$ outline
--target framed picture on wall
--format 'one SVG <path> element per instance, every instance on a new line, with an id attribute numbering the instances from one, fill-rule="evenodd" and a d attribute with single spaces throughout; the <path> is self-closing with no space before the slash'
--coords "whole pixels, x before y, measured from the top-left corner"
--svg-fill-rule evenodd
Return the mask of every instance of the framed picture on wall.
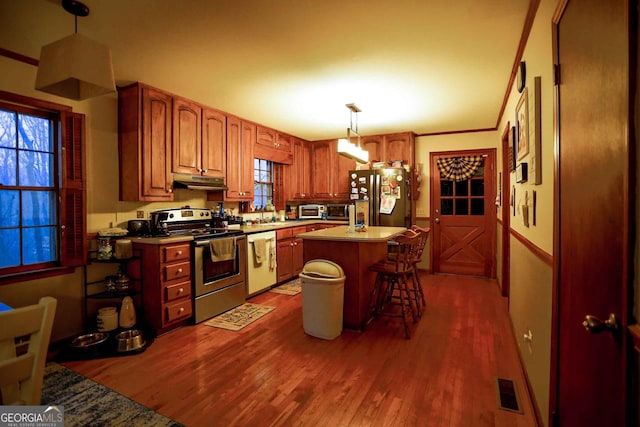
<path id="1" fill-rule="evenodd" d="M 512 126 L 510 130 L 509 139 L 508 156 L 509 167 L 511 172 L 515 171 L 516 165 L 516 149 L 517 131 L 516 126 Z"/>
<path id="2" fill-rule="evenodd" d="M 525 88 L 516 106 L 516 117 L 517 139 L 516 144 L 517 160 L 522 160 L 529 152 L 529 137 L 528 114 L 528 89 Z"/>

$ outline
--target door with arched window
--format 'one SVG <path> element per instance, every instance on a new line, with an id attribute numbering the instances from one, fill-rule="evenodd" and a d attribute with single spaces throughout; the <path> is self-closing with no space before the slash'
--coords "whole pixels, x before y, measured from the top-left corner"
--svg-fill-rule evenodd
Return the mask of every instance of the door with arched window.
<path id="1" fill-rule="evenodd" d="M 433 241 L 431 266 L 434 273 L 441 273 L 495 277 L 495 243 L 496 225 L 495 192 L 495 149 L 431 153 L 431 226 Z"/>

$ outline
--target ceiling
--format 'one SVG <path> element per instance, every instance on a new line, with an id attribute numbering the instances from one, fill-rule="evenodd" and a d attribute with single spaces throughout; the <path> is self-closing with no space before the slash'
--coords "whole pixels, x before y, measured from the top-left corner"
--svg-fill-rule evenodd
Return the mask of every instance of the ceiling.
<path id="1" fill-rule="evenodd" d="M 111 47 L 117 85 L 139 81 L 308 140 L 342 137 L 350 123 L 350 112 L 344 104 L 354 103 L 363 111 L 353 117 L 362 135 L 414 130 L 417 134 L 495 128 L 511 75 L 529 4 L 529 0 L 231 0 L 83 0 L 90 9 L 90 16 L 78 18 L 78 32 Z M 40 47 L 74 32 L 74 17 L 65 11 L 57 0 L 0 0 L 0 48 L 38 59 Z"/>

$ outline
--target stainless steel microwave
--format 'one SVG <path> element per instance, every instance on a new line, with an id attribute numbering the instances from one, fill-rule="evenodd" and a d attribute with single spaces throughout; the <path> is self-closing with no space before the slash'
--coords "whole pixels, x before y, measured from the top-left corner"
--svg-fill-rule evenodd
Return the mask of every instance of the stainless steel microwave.
<path id="1" fill-rule="evenodd" d="M 325 213 L 326 209 L 325 205 L 315 204 L 306 204 L 302 205 L 299 205 L 299 213 L 298 218 L 303 219 L 318 219 L 323 218 L 323 214 Z"/>
<path id="2" fill-rule="evenodd" d="M 348 208 L 350 204 L 344 203 L 338 203 L 334 204 L 327 204 L 326 209 L 327 214 L 327 218 L 333 220 L 343 220 L 348 221 L 349 217 Z"/>

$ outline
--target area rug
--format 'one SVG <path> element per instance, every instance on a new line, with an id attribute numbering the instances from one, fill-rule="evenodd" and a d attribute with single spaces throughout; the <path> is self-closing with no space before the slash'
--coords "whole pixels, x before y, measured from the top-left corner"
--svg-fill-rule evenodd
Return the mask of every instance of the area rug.
<path id="1" fill-rule="evenodd" d="M 235 331 L 239 330 L 254 322 L 275 309 L 275 307 L 249 303 L 246 303 L 222 314 L 204 323 L 205 325 Z"/>
<path id="2" fill-rule="evenodd" d="M 300 293 L 302 289 L 301 288 L 301 282 L 299 277 L 281 285 L 270 290 L 270 292 L 289 295 L 296 295 Z"/>
<path id="3" fill-rule="evenodd" d="M 182 425 L 102 385 L 56 363 L 49 363 L 45 368 L 42 395 L 42 405 L 62 406 L 64 410 L 64 427 L 75 426 L 163 426 L 182 427 Z"/>

